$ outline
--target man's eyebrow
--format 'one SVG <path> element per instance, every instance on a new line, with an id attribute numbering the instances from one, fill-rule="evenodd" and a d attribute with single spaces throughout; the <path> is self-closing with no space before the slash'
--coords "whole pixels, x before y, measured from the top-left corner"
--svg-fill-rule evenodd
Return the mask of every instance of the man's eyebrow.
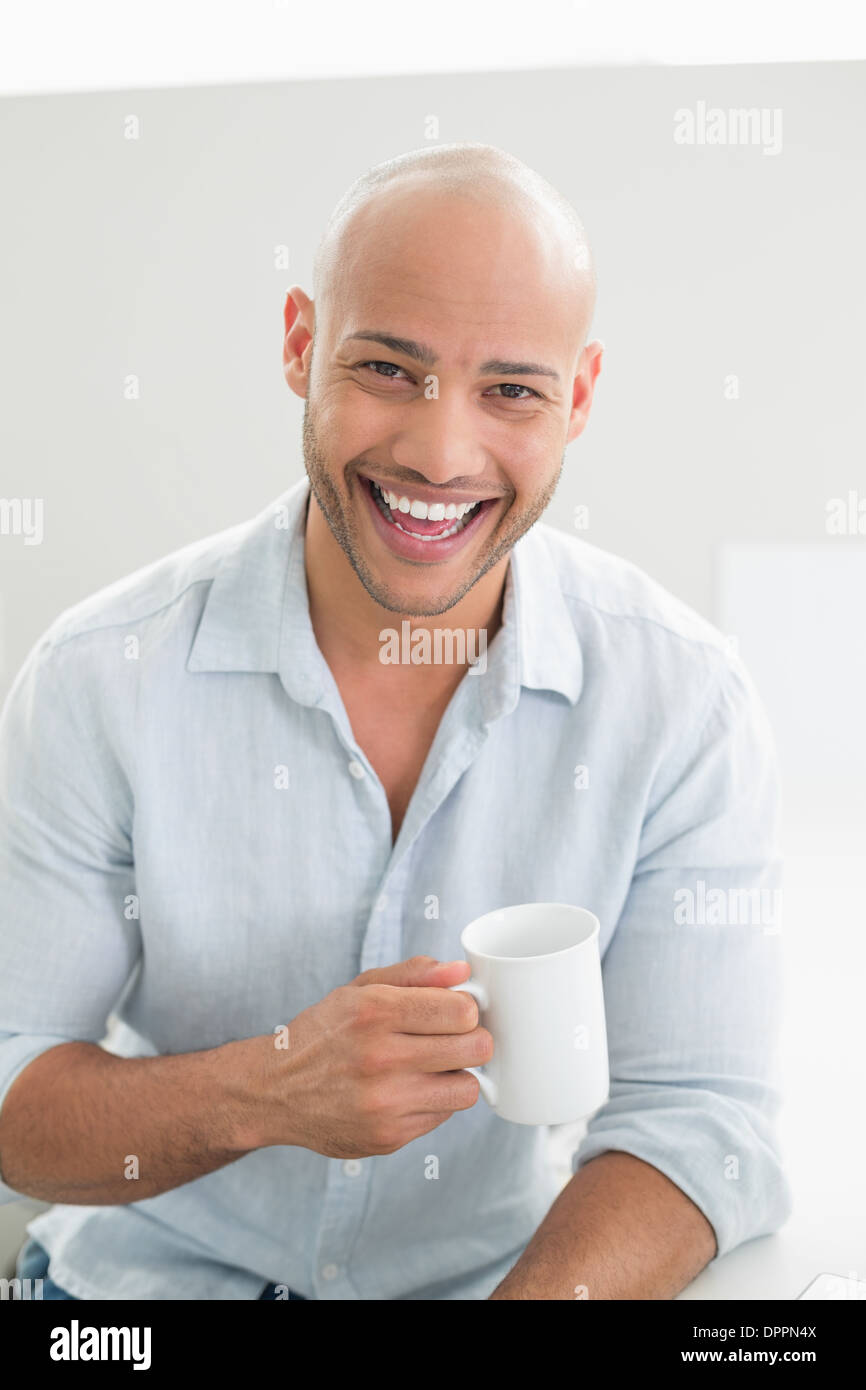
<path id="1" fill-rule="evenodd" d="M 372 331 L 363 331 L 349 335 L 342 342 L 357 340 L 376 342 L 396 352 L 409 357 L 425 366 L 432 366 L 438 361 L 438 357 L 428 345 L 385 333 Z M 508 361 L 500 359 L 491 359 L 481 363 L 479 370 L 484 375 L 525 376 L 546 376 L 559 383 L 560 379 L 558 372 L 548 365 L 535 362 Z"/>
<path id="2" fill-rule="evenodd" d="M 480 370 L 483 375 L 495 374 L 508 376 L 537 375 L 550 377 L 558 383 L 560 379 L 559 374 L 551 367 L 544 364 L 529 362 L 514 362 L 496 359 L 492 359 L 481 364 Z"/>
<path id="3" fill-rule="evenodd" d="M 436 355 L 431 348 L 423 344 L 384 333 L 372 331 L 362 331 L 347 336 L 343 341 L 361 340 L 375 342 L 389 348 L 393 351 L 412 358 L 423 365 L 434 365 L 438 359 Z"/>

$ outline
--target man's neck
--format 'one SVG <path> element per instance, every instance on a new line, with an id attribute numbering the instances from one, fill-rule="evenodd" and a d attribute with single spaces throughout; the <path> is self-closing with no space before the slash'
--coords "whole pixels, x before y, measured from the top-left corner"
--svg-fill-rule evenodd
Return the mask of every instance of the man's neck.
<path id="1" fill-rule="evenodd" d="M 307 515 L 305 537 L 305 566 L 311 621 L 317 642 L 331 668 L 352 666 L 373 669 L 380 665 L 381 635 L 385 629 L 399 629 L 403 618 L 410 618 L 413 632 L 424 627 L 432 631 L 442 627 L 485 633 L 485 642 L 488 646 L 501 623 L 507 557 L 485 574 L 462 599 L 445 613 L 426 618 L 397 613 L 380 605 L 368 594 L 332 533 L 315 499 L 311 494 Z M 431 680 L 432 671 L 413 666 L 422 679 Z M 448 672 L 442 672 L 443 681 L 448 684 Z"/>

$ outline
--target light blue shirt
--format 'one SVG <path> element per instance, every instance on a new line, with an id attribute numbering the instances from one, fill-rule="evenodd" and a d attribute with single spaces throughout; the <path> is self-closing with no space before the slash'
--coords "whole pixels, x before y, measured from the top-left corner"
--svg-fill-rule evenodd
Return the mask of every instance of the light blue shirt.
<path id="1" fill-rule="evenodd" d="M 394 847 L 386 793 L 353 731 L 310 624 L 303 561 L 306 478 L 251 520 L 171 554 L 64 611 L 32 649 L 8 696 L 0 726 L 0 1104 L 19 1071 L 44 1050 L 68 1040 L 105 1041 L 119 1055 L 179 1054 L 268 1033 L 361 972 L 420 954 L 459 959 L 461 930 L 472 918 L 507 904 L 554 900 L 586 907 L 599 917 L 611 1072 L 610 1098 L 585 1125 L 573 1169 L 608 1149 L 633 1153 L 669 1176 L 710 1219 L 721 1254 L 784 1223 L 792 1203 L 776 1137 L 781 936 L 778 917 L 777 782 L 771 736 L 749 678 L 719 632 L 628 562 L 539 522 L 517 543 L 509 562 L 502 626 L 489 646 L 486 671 L 464 676 L 441 723 Z M 271 1146 L 158 1197 L 114 1206 L 54 1205 L 27 1228 L 50 1251 L 52 1279 L 80 1298 L 256 1298 L 266 1281 L 326 1299 L 485 1299 L 516 1261 L 561 1188 L 547 1129 L 504 1122 L 481 1100 L 393 1154 L 345 1162 L 299 1147 Z"/>

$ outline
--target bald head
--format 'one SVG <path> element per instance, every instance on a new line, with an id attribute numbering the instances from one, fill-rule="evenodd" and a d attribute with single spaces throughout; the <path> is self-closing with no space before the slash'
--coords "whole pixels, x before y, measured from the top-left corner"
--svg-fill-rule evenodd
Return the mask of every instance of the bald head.
<path id="1" fill-rule="evenodd" d="M 494 243 L 501 238 L 497 228 L 507 222 L 528 248 L 538 248 L 559 284 L 563 297 L 572 301 L 576 336 L 583 346 L 594 312 L 596 277 L 582 222 L 569 202 L 533 169 L 505 151 L 486 144 L 462 143 L 416 149 L 373 167 L 354 182 L 333 209 L 316 253 L 312 272 L 317 328 L 344 294 L 351 277 L 365 274 L 365 262 L 399 247 L 401 231 L 405 232 L 408 217 L 428 210 L 447 234 L 487 235 Z"/>

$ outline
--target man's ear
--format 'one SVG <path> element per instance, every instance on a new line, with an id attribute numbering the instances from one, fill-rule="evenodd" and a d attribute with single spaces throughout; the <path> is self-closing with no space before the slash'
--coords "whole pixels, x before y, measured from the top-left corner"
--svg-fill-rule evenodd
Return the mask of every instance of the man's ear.
<path id="1" fill-rule="evenodd" d="M 594 395 L 595 384 L 601 368 L 604 345 L 601 340 L 594 340 L 582 349 L 579 367 L 573 383 L 573 397 L 566 442 L 570 442 L 581 434 L 587 423 Z"/>
<path id="2" fill-rule="evenodd" d="M 306 398 L 309 386 L 309 370 L 315 319 L 313 302 L 297 285 L 288 289 L 284 312 L 283 369 L 288 385 L 299 397 Z"/>

